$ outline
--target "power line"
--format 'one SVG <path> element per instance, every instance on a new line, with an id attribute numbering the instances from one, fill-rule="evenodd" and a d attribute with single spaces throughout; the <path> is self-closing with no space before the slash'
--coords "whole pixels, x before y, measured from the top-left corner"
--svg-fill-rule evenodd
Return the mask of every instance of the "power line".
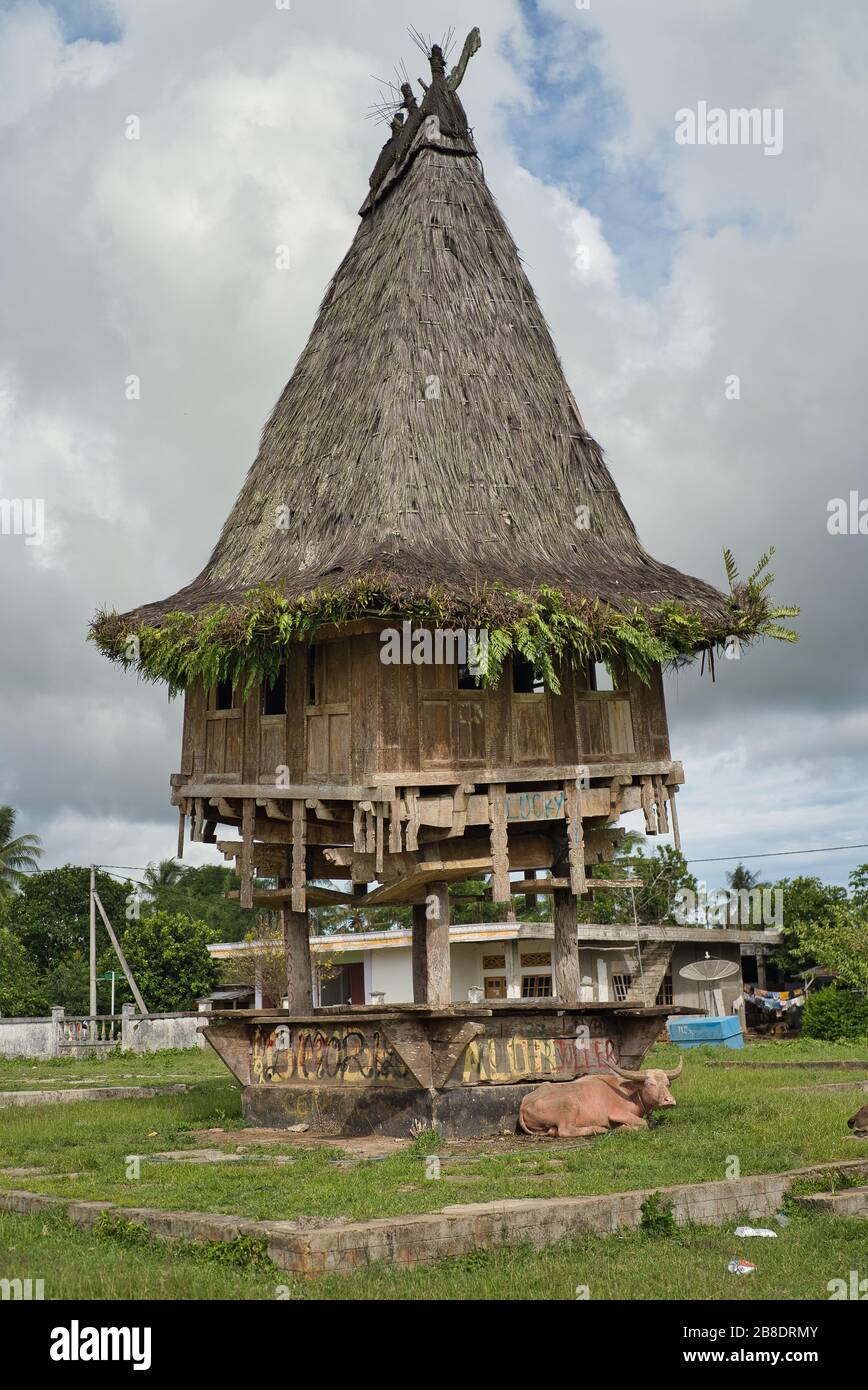
<path id="1" fill-rule="evenodd" d="M 692 858 L 685 861 L 689 863 L 727 862 L 734 859 L 738 860 L 807 855 L 857 849 L 868 849 L 868 844 L 851 844 L 845 845 L 798 850 L 735 855 L 736 854 L 706 858 Z"/>

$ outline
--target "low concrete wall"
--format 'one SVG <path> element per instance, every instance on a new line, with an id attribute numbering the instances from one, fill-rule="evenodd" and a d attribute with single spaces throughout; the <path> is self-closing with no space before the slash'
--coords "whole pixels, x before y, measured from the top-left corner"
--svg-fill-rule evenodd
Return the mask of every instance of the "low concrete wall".
<path id="1" fill-rule="evenodd" d="M 165 1014 L 150 1014 L 144 1017 L 132 1014 L 125 1016 L 122 1043 L 123 1049 L 135 1052 L 148 1052 L 166 1049 L 186 1049 L 206 1046 L 204 1038 L 198 1030 L 200 1026 L 207 1022 L 207 1017 L 197 1013 L 169 1013 Z"/>
<path id="2" fill-rule="evenodd" d="M 56 1027 L 53 1018 L 0 1018 L 0 1056 L 37 1058 L 56 1055 L 55 1041 Z"/>
<path id="3" fill-rule="evenodd" d="M 140 1053 L 169 1049 L 188 1049 L 207 1045 L 199 1029 L 207 1020 L 207 1016 L 196 1012 L 137 1015 L 131 1006 L 124 1006 L 119 1029 L 116 1021 L 113 1031 L 117 1036 L 108 1040 L 78 1042 L 70 1040 L 70 1028 L 63 1025 L 85 1021 L 66 1019 L 63 1008 L 55 1008 L 50 1018 L 0 1018 L 0 1056 L 29 1058 L 66 1057 L 82 1060 L 97 1052 L 101 1054 L 118 1050 Z M 98 1037 L 95 1028 L 92 1037 Z"/>

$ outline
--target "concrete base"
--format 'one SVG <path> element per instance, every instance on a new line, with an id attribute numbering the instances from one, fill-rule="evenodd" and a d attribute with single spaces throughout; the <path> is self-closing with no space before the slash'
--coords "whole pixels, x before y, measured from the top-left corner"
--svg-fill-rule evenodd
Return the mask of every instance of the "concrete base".
<path id="1" fill-rule="evenodd" d="M 364 1087 L 356 1090 L 325 1086 L 303 1088 L 244 1086 L 242 1093 L 244 1117 L 253 1124 L 278 1128 L 306 1122 L 313 1133 L 347 1137 L 375 1135 L 396 1138 L 409 1138 L 414 1127 L 437 1128 L 446 1139 L 461 1139 L 516 1132 L 521 1099 L 539 1083 L 533 1083 L 464 1087 L 434 1093 L 417 1089 Z"/>
<path id="2" fill-rule="evenodd" d="M 245 1118 L 254 1124 L 278 1128 L 303 1123 L 323 1135 L 408 1137 L 412 1130 L 436 1125 L 446 1137 L 467 1138 L 515 1132 L 521 1098 L 539 1083 L 568 1081 L 593 1072 L 607 1073 L 612 1061 L 631 1069 L 638 1068 L 671 1011 L 663 1006 L 640 1008 L 614 1004 L 565 1007 L 552 1000 L 533 1001 L 488 1001 L 483 1005 L 454 1005 L 440 1010 L 417 1005 L 343 1006 L 302 1016 L 275 1010 L 233 1011 L 212 1014 L 204 1035 L 242 1085 Z"/>

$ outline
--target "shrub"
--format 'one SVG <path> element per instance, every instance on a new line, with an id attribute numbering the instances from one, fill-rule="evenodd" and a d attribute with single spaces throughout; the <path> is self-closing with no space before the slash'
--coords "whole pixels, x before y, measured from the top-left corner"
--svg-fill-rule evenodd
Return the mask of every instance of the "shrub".
<path id="1" fill-rule="evenodd" d="M 835 987 L 829 987 L 808 994 L 803 1014 L 803 1036 L 830 1041 L 847 1041 L 868 1037 L 868 996 Z"/>

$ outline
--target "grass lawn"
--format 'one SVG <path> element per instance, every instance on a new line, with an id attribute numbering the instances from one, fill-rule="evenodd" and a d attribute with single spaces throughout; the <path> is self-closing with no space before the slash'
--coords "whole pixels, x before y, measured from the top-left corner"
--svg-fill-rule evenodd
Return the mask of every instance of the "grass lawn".
<path id="1" fill-rule="evenodd" d="M 0 1090 L 63 1084 L 127 1084 L 187 1080 L 191 1091 L 161 1097 L 0 1110 L 0 1167 L 40 1169 L 28 1174 L 0 1173 L 0 1185 L 137 1206 L 236 1213 L 254 1218 L 361 1218 L 424 1211 L 462 1202 L 603 1192 L 724 1178 L 737 1158 L 742 1176 L 867 1155 L 868 1148 L 849 1138 L 845 1120 L 862 1102 L 861 1071 L 824 1071 L 812 1064 L 822 1060 L 864 1058 L 868 1044 L 760 1043 L 738 1052 L 707 1048 L 683 1054 L 671 1047 L 657 1047 L 648 1063 L 671 1066 L 684 1055 L 685 1073 L 674 1085 L 679 1104 L 650 1131 L 618 1131 L 591 1142 L 520 1139 L 451 1147 L 424 1137 L 378 1159 L 350 1158 L 336 1146 L 296 1147 L 287 1142 L 251 1149 L 251 1162 L 192 1166 L 153 1159 L 159 1151 L 205 1146 L 235 1152 L 236 1142 L 222 1136 L 242 1126 L 239 1088 L 210 1051 L 110 1057 L 88 1061 L 0 1061 Z M 47 1297 L 271 1299 L 282 1285 L 292 1298 L 467 1299 L 574 1299 L 576 1285 L 588 1285 L 591 1298 L 825 1298 L 828 1279 L 868 1272 L 868 1221 L 796 1213 L 776 1240 L 737 1240 L 732 1227 L 684 1229 L 668 1235 L 637 1232 L 572 1240 L 540 1252 L 516 1248 L 473 1254 L 403 1274 L 384 1266 L 358 1272 L 351 1281 L 332 1276 L 305 1283 L 275 1270 L 257 1248 L 244 1241 L 238 1248 L 168 1246 L 123 1228 L 85 1233 L 53 1214 L 25 1216 L 0 1214 L 0 1277 L 45 1278 Z M 760 1273 L 742 1278 L 727 1273 L 727 1261 L 739 1254 L 756 1261 Z M 442 1181 L 425 1180 L 423 1156 L 439 1147 L 443 1156 Z M 792 1070 L 746 1068 L 740 1062 L 797 1061 Z M 140 1180 L 127 1180 L 127 1157 L 142 1155 Z M 275 1154 L 290 1155 L 293 1163 L 278 1167 L 268 1160 Z M 844 1084 L 844 1090 L 803 1089 L 832 1084 Z"/>
<path id="2" fill-rule="evenodd" d="M 795 1215 L 776 1239 L 738 1239 L 732 1226 L 682 1228 L 672 1235 L 635 1232 L 570 1240 L 540 1251 L 520 1247 L 483 1251 L 402 1273 L 382 1265 L 356 1271 L 351 1279 L 333 1275 L 305 1281 L 275 1269 L 254 1249 L 225 1252 L 226 1263 L 216 1263 L 215 1252 L 78 1230 L 61 1217 L 0 1215 L 0 1278 L 44 1278 L 46 1299 L 169 1299 L 268 1300 L 280 1297 L 301 1300 L 575 1300 L 578 1286 L 586 1286 L 589 1299 L 817 1300 L 829 1298 L 828 1280 L 849 1278 L 849 1270 L 868 1270 L 868 1221 L 813 1215 Z M 740 1255 L 758 1265 L 756 1274 L 740 1277 L 727 1272 L 728 1261 Z"/>
<path id="3" fill-rule="evenodd" d="M 67 1058 L 48 1058 L 41 1060 L 0 1057 L 0 1091 L 79 1088 L 86 1087 L 149 1085 L 199 1081 L 211 1078 L 226 1078 L 226 1069 L 209 1046 L 201 1049 L 169 1050 L 145 1054 L 113 1053 L 88 1057 L 83 1060 Z"/>
<path id="4" fill-rule="evenodd" d="M 130 1205 L 234 1213 L 252 1218 L 341 1217 L 356 1219 L 432 1210 L 459 1202 L 604 1192 L 725 1178 L 732 1174 L 732 1159 L 737 1159 L 742 1175 L 782 1170 L 835 1159 L 868 1156 L 868 1150 L 850 1137 L 845 1120 L 865 1099 L 856 1086 L 862 1072 L 821 1071 L 810 1064 L 819 1058 L 858 1056 L 867 1048 L 786 1042 L 758 1045 L 739 1053 L 712 1048 L 680 1054 L 672 1047 L 658 1047 L 652 1061 L 671 1065 L 685 1055 L 685 1073 L 675 1084 L 678 1107 L 661 1115 L 653 1131 L 617 1131 L 591 1142 L 538 1140 L 475 1144 L 442 1164 L 443 1181 L 426 1181 L 422 1156 L 438 1146 L 426 1137 L 379 1160 L 350 1160 L 335 1147 L 298 1148 L 287 1142 L 250 1151 L 256 1161 L 198 1166 L 149 1158 L 161 1151 L 200 1146 L 235 1150 L 218 1132 L 199 1138 L 190 1131 L 215 1128 L 236 1129 L 242 1124 L 239 1088 L 218 1062 L 198 1053 L 115 1059 L 113 1065 L 164 1080 L 212 1067 L 218 1069 L 188 1092 L 149 1098 L 0 1110 L 0 1167 L 38 1168 L 43 1172 L 24 1175 L 0 1174 L 0 1185 Z M 722 1064 L 759 1058 L 805 1062 L 793 1071 L 758 1070 Z M 139 1181 L 127 1179 L 127 1155 L 142 1155 Z M 797 1090 L 832 1082 L 846 1084 L 846 1090 Z M 278 1168 L 268 1158 L 280 1153 L 293 1156 L 294 1162 Z M 45 1076 L 61 1074 L 53 1062 L 39 1065 Z M 73 1064 L 73 1074 L 81 1075 L 90 1064 Z"/>

